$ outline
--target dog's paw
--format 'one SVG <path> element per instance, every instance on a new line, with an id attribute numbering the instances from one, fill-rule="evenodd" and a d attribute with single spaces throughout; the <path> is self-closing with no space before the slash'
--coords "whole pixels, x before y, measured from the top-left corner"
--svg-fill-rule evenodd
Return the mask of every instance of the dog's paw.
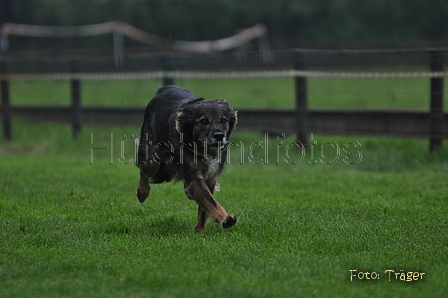
<path id="1" fill-rule="evenodd" d="M 136 194 L 138 199 L 140 203 L 143 203 L 145 201 L 149 194 L 149 190 L 145 190 L 137 189 L 137 190 Z"/>
<path id="2" fill-rule="evenodd" d="M 233 215 L 228 214 L 224 220 L 223 219 L 222 226 L 224 228 L 229 228 L 233 226 L 237 221 L 237 217 Z"/>
<path id="3" fill-rule="evenodd" d="M 202 226 L 196 225 L 194 229 L 195 232 L 199 234 L 200 233 L 205 232 L 206 230 L 205 226 Z"/>

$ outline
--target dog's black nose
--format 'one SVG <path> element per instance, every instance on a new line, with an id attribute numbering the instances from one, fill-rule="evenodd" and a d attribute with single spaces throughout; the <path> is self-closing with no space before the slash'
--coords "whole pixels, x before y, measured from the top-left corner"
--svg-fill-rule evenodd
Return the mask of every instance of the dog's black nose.
<path id="1" fill-rule="evenodd" d="M 219 141 L 223 141 L 223 140 L 225 136 L 226 135 L 222 132 L 217 132 L 216 133 L 215 132 L 213 136 L 217 141 L 221 142 Z"/>

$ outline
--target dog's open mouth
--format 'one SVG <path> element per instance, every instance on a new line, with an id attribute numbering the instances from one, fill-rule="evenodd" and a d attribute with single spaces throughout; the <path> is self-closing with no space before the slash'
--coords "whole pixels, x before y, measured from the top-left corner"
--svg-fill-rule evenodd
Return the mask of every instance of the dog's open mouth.
<path id="1" fill-rule="evenodd" d="M 227 143 L 228 142 L 208 142 L 206 143 L 206 147 L 207 147 L 211 149 L 224 149 L 226 147 Z"/>

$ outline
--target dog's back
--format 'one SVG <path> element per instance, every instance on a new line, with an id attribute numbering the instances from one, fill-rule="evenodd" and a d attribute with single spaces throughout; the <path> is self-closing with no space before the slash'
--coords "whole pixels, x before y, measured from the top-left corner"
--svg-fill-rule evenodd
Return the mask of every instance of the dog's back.
<path id="1" fill-rule="evenodd" d="M 149 129 L 153 130 L 153 144 L 163 144 L 170 141 L 170 136 L 168 132 L 171 130 L 170 125 L 173 121 L 172 117 L 177 116 L 172 112 L 177 110 L 182 105 L 186 103 L 197 99 L 195 95 L 190 90 L 176 86 L 170 85 L 159 89 L 156 95 L 148 104 L 145 110 L 144 121 L 142 127 L 142 133 L 145 133 Z"/>
<path id="2" fill-rule="evenodd" d="M 159 89 L 156 95 L 148 104 L 145 110 L 144 119 L 141 130 L 140 144 L 137 159 L 141 161 L 145 160 L 149 163 L 155 160 L 148 160 L 148 149 L 154 148 L 157 157 L 160 161 L 167 160 L 173 160 L 176 156 L 173 149 L 178 146 L 179 137 L 173 128 L 174 119 L 176 116 L 175 112 L 184 104 L 198 99 L 190 90 L 172 85 L 170 85 Z M 156 174 L 151 179 L 151 183 L 161 183 L 171 181 L 175 176 L 176 169 L 171 170 L 161 161 L 160 167 Z M 172 161 L 173 166 L 179 161 Z"/>
<path id="3" fill-rule="evenodd" d="M 145 120 L 149 119 L 153 116 L 152 111 L 157 111 L 157 114 L 161 114 L 164 112 L 169 115 L 173 110 L 177 110 L 177 107 L 189 101 L 197 99 L 195 95 L 191 91 L 187 89 L 172 85 L 168 85 L 159 89 L 156 95 L 148 104 L 145 111 Z M 166 121 L 166 117 L 164 120 Z"/>

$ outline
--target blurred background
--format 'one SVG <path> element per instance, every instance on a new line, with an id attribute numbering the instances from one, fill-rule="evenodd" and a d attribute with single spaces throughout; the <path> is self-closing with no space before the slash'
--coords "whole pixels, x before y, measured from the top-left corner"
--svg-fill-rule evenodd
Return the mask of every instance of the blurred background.
<path id="1" fill-rule="evenodd" d="M 75 131 L 81 129 L 83 123 L 109 122 L 139 124 L 141 111 L 160 86 L 174 84 L 191 89 L 199 97 L 224 98 L 240 110 L 241 128 L 254 131 L 297 134 L 300 141 L 307 142 L 306 135 L 311 132 L 328 134 L 390 136 L 437 139 L 435 146 L 440 149 L 448 127 L 443 110 L 446 93 L 443 87 L 446 79 L 445 65 L 448 40 L 448 2 L 441 0 L 420 1 L 416 0 L 337 0 L 214 1 L 200 0 L 0 0 L 1 43 L 2 107 L 4 134 L 8 135 L 8 121 L 13 116 L 48 120 L 71 121 Z"/>
<path id="2" fill-rule="evenodd" d="M 294 47 L 328 48 L 341 47 L 400 47 L 445 46 L 448 39 L 448 28 L 447 24 L 448 2 L 441 0 L 420 1 L 416 0 L 399 0 L 395 1 L 381 0 L 340 0 L 336 1 L 324 0 L 301 0 L 297 1 L 283 0 L 268 1 L 264 0 L 231 0 L 221 1 L 193 0 L 80 0 L 76 1 L 64 0 L 1 0 L 1 22 L 12 22 L 39 25 L 62 26 L 76 26 L 121 20 L 141 29 L 168 38 L 183 40 L 210 40 L 233 35 L 243 28 L 247 28 L 259 23 L 265 24 L 269 30 L 269 40 L 273 49 L 282 49 Z M 49 49 L 53 46 L 34 40 L 21 40 L 14 43 L 14 49 Z M 77 46 L 104 47 L 101 41 L 96 39 L 83 41 Z M 130 42 L 128 46 L 143 46 Z"/>

